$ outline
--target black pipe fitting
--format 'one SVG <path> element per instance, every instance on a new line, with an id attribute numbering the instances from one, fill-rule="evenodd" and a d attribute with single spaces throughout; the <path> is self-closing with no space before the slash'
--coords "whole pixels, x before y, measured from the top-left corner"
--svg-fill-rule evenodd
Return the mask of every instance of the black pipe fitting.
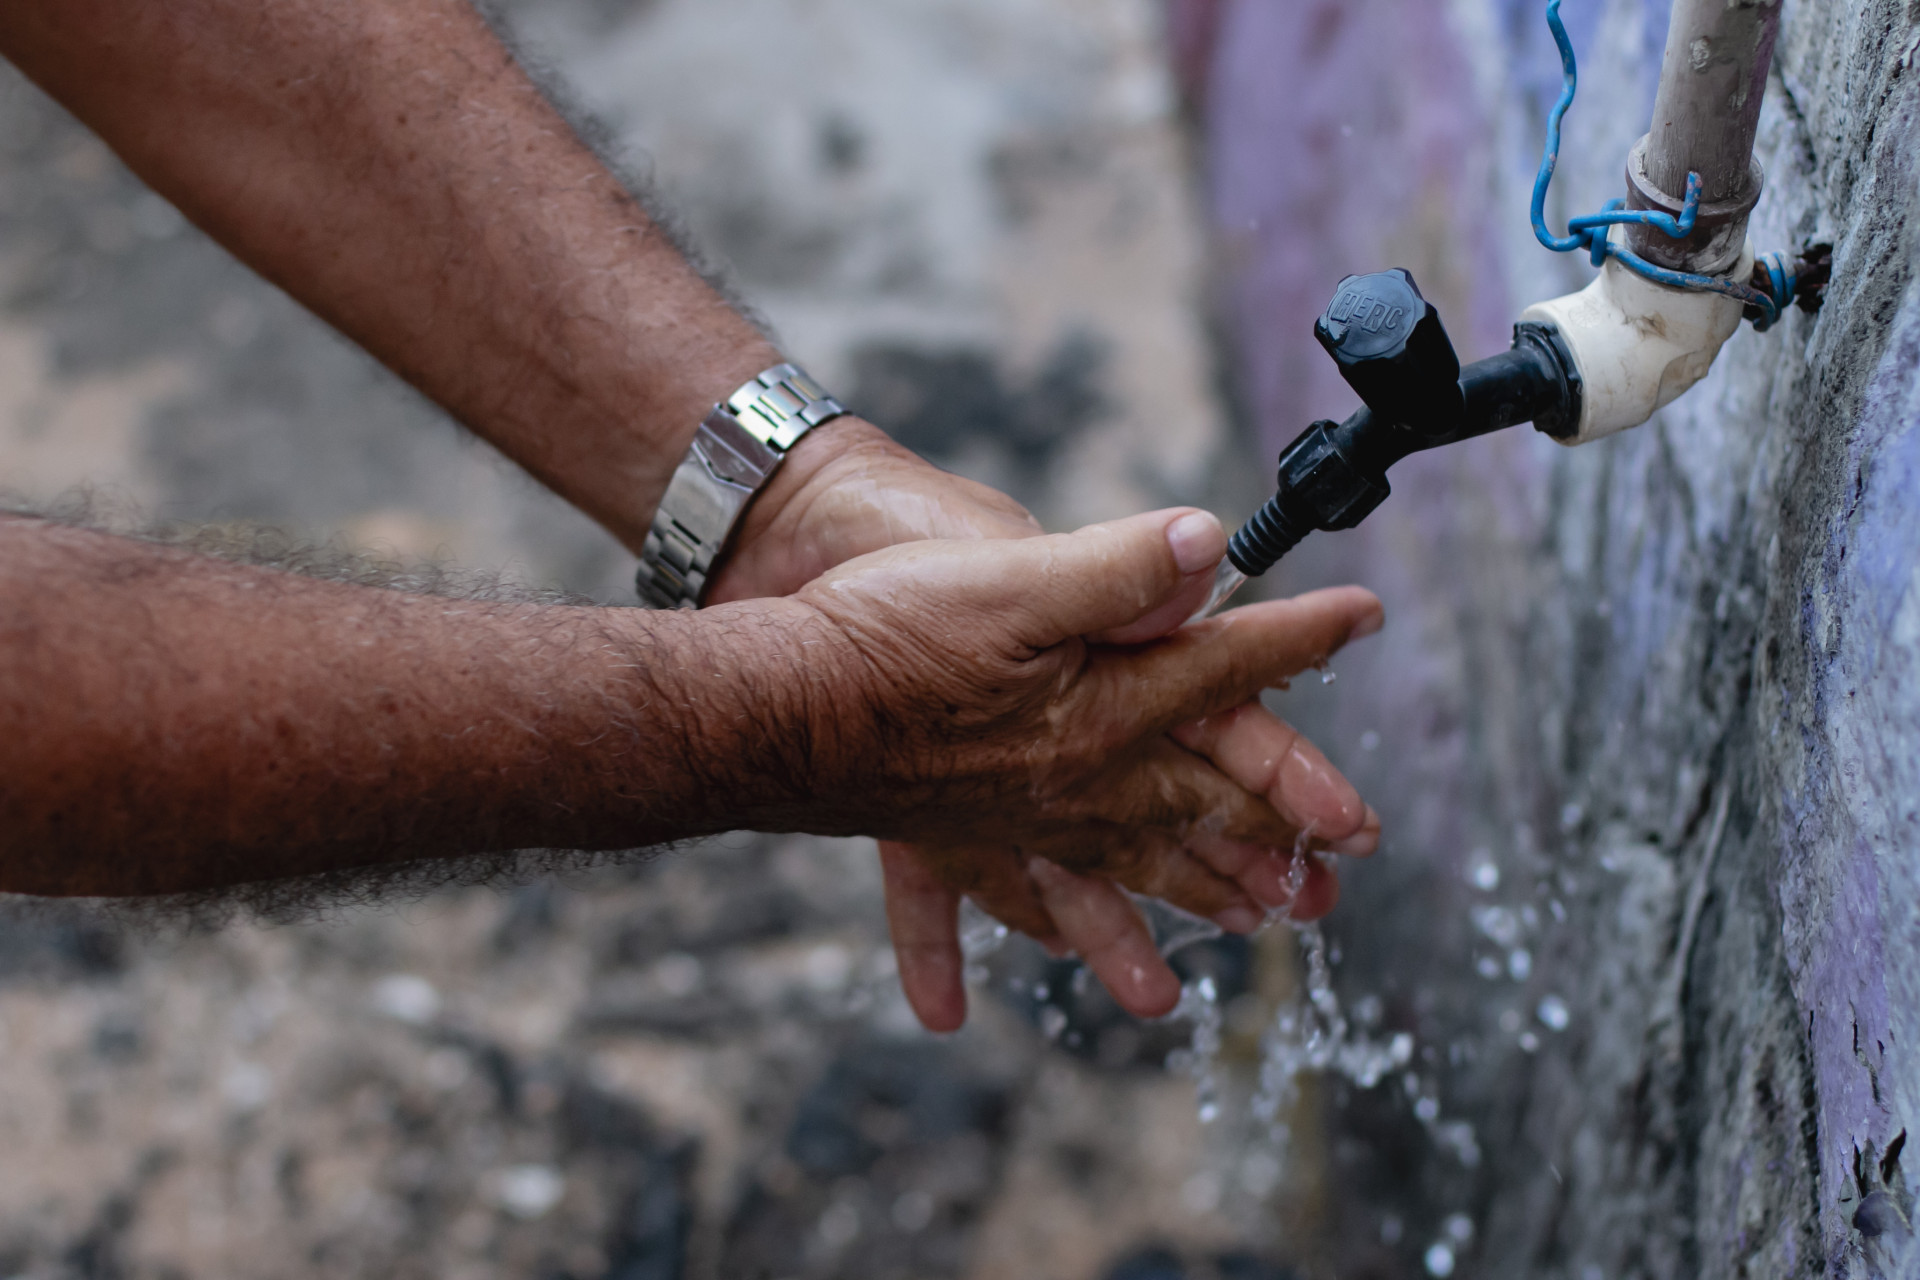
<path id="1" fill-rule="evenodd" d="M 1552 324 L 1516 324 L 1512 349 L 1461 368 L 1436 310 L 1420 294 L 1410 272 L 1396 270 L 1343 279 L 1326 312 L 1316 321 L 1315 334 L 1366 405 L 1342 422 L 1316 421 L 1281 453 L 1276 494 L 1229 540 L 1228 557 L 1246 575 L 1259 577 L 1311 531 L 1354 528 L 1390 494 L 1386 469 L 1410 454 L 1532 421 L 1538 430 L 1563 439 L 1574 434 L 1580 417 L 1582 386 L 1570 349 Z"/>

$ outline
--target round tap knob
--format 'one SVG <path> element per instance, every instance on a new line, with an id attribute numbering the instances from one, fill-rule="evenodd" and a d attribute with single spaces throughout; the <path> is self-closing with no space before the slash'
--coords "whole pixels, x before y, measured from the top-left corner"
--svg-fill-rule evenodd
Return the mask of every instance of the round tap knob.
<path id="1" fill-rule="evenodd" d="M 1399 268 L 1363 275 L 1350 275 L 1341 281 L 1330 304 L 1315 324 L 1315 334 L 1349 384 L 1384 423 L 1409 427 L 1424 435 L 1447 435 L 1458 428 L 1463 412 L 1459 361 L 1435 308 L 1420 293 L 1410 273 Z"/>

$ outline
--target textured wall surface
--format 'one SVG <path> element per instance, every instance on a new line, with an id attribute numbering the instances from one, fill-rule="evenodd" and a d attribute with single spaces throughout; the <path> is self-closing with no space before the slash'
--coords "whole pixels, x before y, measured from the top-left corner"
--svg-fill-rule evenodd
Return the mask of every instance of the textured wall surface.
<path id="1" fill-rule="evenodd" d="M 1439 1240 L 1462 1275 L 1522 1277 L 1918 1275 L 1908 1178 L 1920 1065 L 1920 398 L 1920 6 L 1894 0 L 1789 1 L 1759 147 L 1770 180 L 1751 233 L 1763 248 L 1831 239 L 1837 266 L 1825 311 L 1733 339 L 1708 380 L 1644 428 L 1573 453 L 1522 429 L 1414 460 L 1394 473 L 1395 496 L 1358 532 L 1312 538 L 1277 574 L 1284 590 L 1358 578 L 1387 598 L 1387 635 L 1339 662 L 1339 683 L 1294 708 L 1387 813 L 1389 840 L 1378 862 L 1353 875 L 1333 929 L 1345 943 L 1344 989 L 1383 995 L 1391 1022 L 1417 1032 L 1446 1108 L 1476 1125 L 1478 1161 L 1436 1149 L 1409 1113 L 1407 1086 L 1336 1094 L 1340 1275 L 1437 1274 Z M 1273 4 L 1224 0 L 1180 8 L 1192 97 L 1203 105 L 1214 221 L 1227 251 L 1219 298 L 1237 342 L 1244 393 L 1270 448 L 1354 404 L 1307 334 L 1340 274 L 1405 264 L 1439 303 L 1465 359 L 1497 349 L 1518 306 L 1578 284 L 1586 269 L 1537 249 L 1525 227 L 1525 198 L 1557 72 L 1536 0 Z M 1616 195 L 1626 147 L 1644 129 L 1667 16 L 1657 0 L 1568 0 L 1583 67 L 1554 221 Z"/>

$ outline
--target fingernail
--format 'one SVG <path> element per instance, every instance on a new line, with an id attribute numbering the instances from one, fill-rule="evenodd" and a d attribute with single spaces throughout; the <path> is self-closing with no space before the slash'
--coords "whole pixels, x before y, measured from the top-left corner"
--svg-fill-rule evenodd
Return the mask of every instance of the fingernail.
<path id="1" fill-rule="evenodd" d="M 1329 842 L 1325 847 L 1329 852 L 1350 857 L 1368 857 L 1377 850 L 1379 843 L 1379 832 L 1377 828 L 1364 829 L 1338 841 Z"/>
<path id="2" fill-rule="evenodd" d="M 1263 913 L 1249 906 L 1237 905 L 1218 912 L 1213 918 L 1214 922 L 1230 934 L 1249 934 L 1258 930 L 1264 921 Z"/>
<path id="3" fill-rule="evenodd" d="M 1026 867 L 1028 873 L 1043 889 L 1060 887 L 1071 884 L 1071 879 L 1064 869 L 1047 859 L 1039 857 L 1033 857 L 1028 860 Z"/>
<path id="4" fill-rule="evenodd" d="M 1350 642 L 1375 634 L 1381 630 L 1384 622 L 1384 611 L 1379 609 L 1373 609 L 1352 627 L 1346 640 Z"/>
<path id="5" fill-rule="evenodd" d="M 1371 806 L 1367 806 L 1364 820 L 1359 830 L 1341 840 L 1328 842 L 1326 848 L 1331 852 L 1346 856 L 1359 857 L 1369 856 L 1378 849 L 1381 833 L 1381 822 L 1378 814 Z"/>
<path id="6" fill-rule="evenodd" d="M 1226 539 L 1220 522 L 1210 513 L 1195 511 L 1181 517 L 1167 527 L 1166 536 L 1177 566 L 1183 574 L 1191 574 L 1213 567 L 1225 553 Z"/>

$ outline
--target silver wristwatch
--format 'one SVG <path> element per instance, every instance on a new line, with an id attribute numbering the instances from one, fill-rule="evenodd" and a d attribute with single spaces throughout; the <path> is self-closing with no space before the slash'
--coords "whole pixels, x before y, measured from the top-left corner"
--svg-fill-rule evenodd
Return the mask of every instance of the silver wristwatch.
<path id="1" fill-rule="evenodd" d="M 676 471 L 653 518 L 635 585 L 643 602 L 654 608 L 696 608 L 701 601 L 709 574 L 741 512 L 779 466 L 785 455 L 808 430 L 847 412 L 801 369 L 788 362 L 769 368 L 713 409 L 697 429 L 692 445 Z"/>

